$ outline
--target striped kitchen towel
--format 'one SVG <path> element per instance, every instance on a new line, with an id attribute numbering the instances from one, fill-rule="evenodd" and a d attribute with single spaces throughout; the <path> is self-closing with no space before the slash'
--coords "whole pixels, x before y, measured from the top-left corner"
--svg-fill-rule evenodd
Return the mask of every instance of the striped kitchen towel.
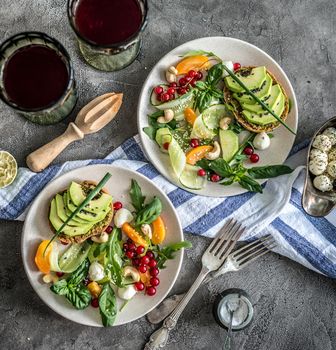
<path id="1" fill-rule="evenodd" d="M 225 222 L 231 217 L 235 217 L 244 223 L 249 229 L 243 240 L 248 240 L 271 233 L 279 245 L 275 251 L 329 277 L 336 278 L 336 211 L 324 218 L 316 218 L 306 215 L 301 206 L 301 198 L 304 176 L 303 166 L 306 158 L 306 143 L 294 147 L 286 163 L 295 169 L 294 173 L 269 180 L 266 185 L 263 194 L 247 193 L 233 197 L 221 198 L 212 198 L 195 195 L 178 188 L 162 177 L 152 165 L 148 163 L 141 149 L 138 135 L 124 142 L 104 159 L 94 160 L 70 161 L 60 165 L 54 165 L 37 174 L 25 168 L 20 168 L 16 179 L 12 185 L 0 191 L 0 219 L 15 220 L 24 220 L 25 214 L 30 204 L 45 185 L 55 178 L 73 169 L 91 164 L 112 164 L 134 170 L 146 176 L 167 193 L 178 212 L 184 231 L 199 235 L 213 237 Z"/>

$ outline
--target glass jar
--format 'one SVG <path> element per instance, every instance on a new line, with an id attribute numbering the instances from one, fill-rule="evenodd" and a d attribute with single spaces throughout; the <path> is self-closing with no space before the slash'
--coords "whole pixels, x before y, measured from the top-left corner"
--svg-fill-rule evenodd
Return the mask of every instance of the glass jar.
<path id="1" fill-rule="evenodd" d="M 77 100 L 77 94 L 73 68 L 70 59 L 69 55 L 64 47 L 55 39 L 41 32 L 24 32 L 12 36 L 0 45 L 0 98 L 9 106 L 29 120 L 38 124 L 45 125 L 57 123 L 69 115 L 75 107 Z M 61 58 L 67 69 L 68 82 L 65 90 L 61 97 L 57 100 L 48 105 L 41 108 L 26 108 L 19 105 L 12 100 L 6 91 L 4 81 L 5 68 L 10 59 L 17 51 L 35 45 L 46 47 L 55 51 Z"/>
<path id="2" fill-rule="evenodd" d="M 141 24 L 136 32 L 124 41 L 112 44 L 100 45 L 84 37 L 80 32 L 76 24 L 76 10 L 81 0 L 68 0 L 68 16 L 70 24 L 76 35 L 80 50 L 86 62 L 98 70 L 107 71 L 115 71 L 120 70 L 131 64 L 136 58 L 140 52 L 142 40 L 142 33 L 147 23 L 147 17 L 148 7 L 147 0 L 136 0 L 141 10 Z M 97 0 L 97 6 L 99 6 L 99 2 Z"/>

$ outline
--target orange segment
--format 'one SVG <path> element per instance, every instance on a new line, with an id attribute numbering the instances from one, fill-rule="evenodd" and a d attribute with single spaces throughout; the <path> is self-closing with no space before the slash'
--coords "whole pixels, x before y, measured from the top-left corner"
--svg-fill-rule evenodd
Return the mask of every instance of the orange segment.
<path id="1" fill-rule="evenodd" d="M 212 151 L 213 147 L 208 145 L 202 145 L 204 146 L 199 146 L 190 150 L 187 154 L 186 156 L 186 160 L 188 164 L 195 165 L 197 161 L 202 160 L 200 159 L 204 158 L 207 153 Z"/>
<path id="2" fill-rule="evenodd" d="M 150 281 L 151 277 L 149 270 L 147 270 L 146 273 L 140 273 L 140 279 L 143 284 L 144 282 L 144 284 L 146 287 L 150 285 Z"/>
<path id="3" fill-rule="evenodd" d="M 138 245 L 144 246 L 146 248 L 148 245 L 147 241 L 128 223 L 124 223 L 122 226 L 122 230 L 132 241 Z"/>
<path id="4" fill-rule="evenodd" d="M 36 265 L 41 272 L 47 275 L 50 271 L 50 264 L 49 260 L 52 248 L 52 244 L 50 244 L 45 253 L 44 255 L 44 252 L 49 242 L 49 240 L 43 240 L 40 244 L 37 250 L 35 257 L 35 261 Z"/>
<path id="5" fill-rule="evenodd" d="M 195 56 L 187 57 L 181 60 L 176 67 L 177 70 L 179 75 L 183 74 L 187 74 L 190 70 L 196 70 L 194 71 L 202 70 L 206 70 L 211 66 L 208 56 L 199 55 Z"/>
<path id="6" fill-rule="evenodd" d="M 152 222 L 153 230 L 152 240 L 153 244 L 160 244 L 164 241 L 166 234 L 166 230 L 164 224 L 164 222 L 160 216 L 157 219 Z"/>
<path id="7" fill-rule="evenodd" d="M 197 116 L 193 109 L 188 107 L 184 111 L 184 115 L 186 120 L 189 124 L 193 125 L 197 117 Z"/>

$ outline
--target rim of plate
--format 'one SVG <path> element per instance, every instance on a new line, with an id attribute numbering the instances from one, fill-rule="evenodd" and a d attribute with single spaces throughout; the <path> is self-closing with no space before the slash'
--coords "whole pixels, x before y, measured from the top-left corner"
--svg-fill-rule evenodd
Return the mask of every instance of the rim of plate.
<path id="1" fill-rule="evenodd" d="M 206 187 L 201 190 L 193 190 L 183 186 L 171 176 L 169 176 L 161 171 L 159 165 L 152 161 L 152 158 L 146 146 L 147 136 L 142 129 L 141 120 L 146 116 L 142 116 L 141 109 L 143 109 L 142 102 L 144 95 L 149 91 L 146 91 L 148 82 L 151 80 L 151 77 L 161 63 L 163 61 L 168 57 L 174 55 L 185 46 L 192 46 L 200 42 L 215 40 L 233 41 L 231 43 L 239 43 L 247 46 L 257 51 L 271 61 L 281 73 L 289 88 L 292 102 L 290 109 L 294 111 L 293 118 L 294 125 L 293 129 L 297 134 L 298 122 L 298 109 L 296 95 L 293 87 L 286 73 L 277 62 L 277 61 L 264 51 L 256 46 L 243 40 L 231 37 L 219 36 L 212 36 L 208 37 L 204 37 L 195 39 L 184 43 L 176 47 L 163 56 L 154 66 L 148 74 L 147 78 L 144 82 L 139 96 L 137 110 L 137 122 L 138 132 L 140 137 L 142 148 L 147 158 L 160 174 L 170 182 L 182 189 L 191 193 L 208 197 L 227 197 L 242 194 L 249 191 L 239 187 L 233 194 L 222 193 L 225 191 L 217 191 L 220 193 L 213 195 L 206 192 Z M 283 163 L 286 161 L 295 141 L 296 135 L 292 135 L 294 136 L 291 143 L 291 147 L 287 153 Z M 260 184 L 266 183 L 267 179 L 263 180 L 259 180 Z M 207 185 L 220 187 L 220 185 L 211 183 Z M 227 187 L 221 186 L 222 189 Z M 149 141 L 153 142 L 155 141 L 151 140 Z"/>
<path id="2" fill-rule="evenodd" d="M 153 186 L 160 196 L 164 197 L 169 207 L 176 219 L 177 224 L 181 241 L 184 239 L 183 229 L 179 218 L 175 209 L 167 195 L 145 176 L 131 169 L 125 169 L 119 166 L 111 164 L 93 164 L 74 169 L 50 181 L 41 191 L 32 203 L 27 213 L 22 230 L 20 246 L 21 250 L 21 255 L 25 272 L 31 286 L 40 299 L 52 310 L 61 316 L 70 321 L 83 325 L 91 327 L 103 327 L 102 323 L 94 325 L 79 321 L 67 316 L 67 313 L 55 308 L 42 296 L 35 285 L 36 282 L 30 274 L 29 265 L 28 267 L 26 252 L 24 245 L 24 239 L 27 223 L 28 216 L 31 215 L 34 205 L 40 200 L 43 195 L 43 192 L 53 185 L 53 183 L 60 180 L 66 176 L 71 176 L 72 173 L 75 173 L 83 169 L 91 168 L 112 168 L 116 168 L 129 173 L 134 174 L 149 184 L 149 186 Z M 162 302 L 167 296 L 175 284 L 180 272 L 182 266 L 184 255 L 184 248 L 180 250 L 180 254 L 175 256 L 174 260 L 177 260 L 177 268 L 171 284 L 158 300 L 147 310 L 139 316 L 131 318 L 127 322 L 123 322 L 112 326 L 113 327 L 120 326 L 132 322 L 145 316 Z"/>

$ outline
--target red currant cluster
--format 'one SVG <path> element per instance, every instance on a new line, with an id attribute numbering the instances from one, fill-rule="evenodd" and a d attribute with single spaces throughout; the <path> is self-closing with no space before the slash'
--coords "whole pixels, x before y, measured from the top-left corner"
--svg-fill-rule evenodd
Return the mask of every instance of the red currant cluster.
<path id="1" fill-rule="evenodd" d="M 248 156 L 249 156 L 250 161 L 253 163 L 257 163 L 259 160 L 259 155 L 255 153 L 254 154 L 254 150 L 251 146 L 247 146 L 243 151 L 244 154 Z"/>
<path id="2" fill-rule="evenodd" d="M 156 287 L 161 283 L 158 277 L 159 271 L 155 257 L 154 253 L 150 250 L 145 253 L 145 248 L 142 246 L 136 246 L 131 239 L 128 239 L 126 243 L 123 244 L 123 248 L 125 255 L 128 259 L 132 260 L 132 265 L 137 268 L 140 273 L 145 274 L 148 270 L 151 277 L 149 281 L 149 284 L 146 288 L 146 295 L 152 296 L 156 294 Z M 145 288 L 145 284 L 141 281 L 134 283 L 135 290 L 139 291 L 143 291 Z"/>
<path id="3" fill-rule="evenodd" d="M 178 83 L 174 82 L 170 83 L 168 88 L 164 91 L 164 87 L 159 85 L 154 88 L 154 91 L 157 96 L 157 99 L 162 102 L 166 102 L 174 99 L 177 97 L 176 92 L 179 96 L 185 94 L 190 88 L 190 86 L 194 87 L 197 81 L 202 79 L 204 75 L 200 72 L 197 72 L 191 69 L 187 74 L 179 79 Z"/>

